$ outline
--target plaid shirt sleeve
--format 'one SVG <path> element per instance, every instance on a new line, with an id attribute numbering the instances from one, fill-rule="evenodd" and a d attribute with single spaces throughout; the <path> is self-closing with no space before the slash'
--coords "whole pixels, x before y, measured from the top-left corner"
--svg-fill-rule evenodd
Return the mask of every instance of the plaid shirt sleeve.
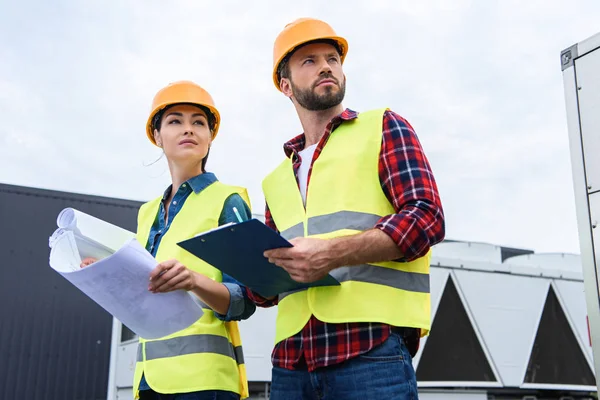
<path id="1" fill-rule="evenodd" d="M 436 183 L 428 161 L 413 128 L 407 121 L 397 114 L 389 110 L 384 113 L 382 142 L 379 165 L 379 177 L 385 194 L 397 213 L 382 217 L 374 227 L 381 230 L 391 237 L 398 245 L 404 255 L 403 261 L 411 261 L 417 258 L 424 256 L 433 245 L 443 240 L 445 233 L 445 227 L 443 211 Z"/>
<path id="2" fill-rule="evenodd" d="M 272 217 L 272 215 L 268 206 L 268 203 L 265 207 L 265 224 L 270 228 L 276 231 L 277 232 L 279 232 L 276 226 Z"/>
<path id="3" fill-rule="evenodd" d="M 248 297 L 256 306 L 265 308 L 270 307 L 277 305 L 278 301 L 278 297 L 274 297 L 273 299 L 269 299 L 262 297 L 262 296 L 246 287 L 244 287 L 246 291 Z M 278 232 L 267 204 L 265 211 L 265 224 L 272 229 Z"/>

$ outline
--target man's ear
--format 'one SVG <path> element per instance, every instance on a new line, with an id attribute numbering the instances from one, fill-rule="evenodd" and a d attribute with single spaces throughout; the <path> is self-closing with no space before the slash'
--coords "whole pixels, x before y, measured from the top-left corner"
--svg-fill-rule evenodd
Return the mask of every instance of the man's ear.
<path id="1" fill-rule="evenodd" d="M 293 95 L 292 89 L 291 82 L 288 78 L 281 78 L 280 83 L 280 87 L 281 91 L 286 97 L 291 98 Z"/>

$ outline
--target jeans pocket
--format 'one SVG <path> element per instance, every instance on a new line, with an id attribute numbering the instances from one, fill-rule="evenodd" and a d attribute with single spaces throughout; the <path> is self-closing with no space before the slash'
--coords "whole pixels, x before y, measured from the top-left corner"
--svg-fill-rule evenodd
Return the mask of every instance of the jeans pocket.
<path id="1" fill-rule="evenodd" d="M 402 349 L 402 339 L 397 333 L 391 333 L 387 340 L 365 353 L 358 356 L 360 360 L 371 362 L 394 362 L 401 361 L 405 358 Z"/>

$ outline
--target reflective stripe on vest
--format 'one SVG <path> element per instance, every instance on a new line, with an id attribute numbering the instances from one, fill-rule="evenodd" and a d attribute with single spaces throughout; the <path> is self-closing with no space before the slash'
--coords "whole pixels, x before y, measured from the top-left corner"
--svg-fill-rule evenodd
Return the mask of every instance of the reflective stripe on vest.
<path id="1" fill-rule="evenodd" d="M 322 234 L 344 229 L 349 229 L 363 231 L 372 228 L 378 222 L 381 217 L 377 215 L 373 214 L 351 211 L 341 211 L 331 214 L 315 216 L 308 219 L 308 235 Z M 300 223 L 280 233 L 286 239 L 291 239 L 304 236 L 304 223 Z"/>
<path id="2" fill-rule="evenodd" d="M 341 267 L 332 271 L 331 275 L 341 283 L 351 281 L 379 284 L 398 289 L 416 292 L 426 293 L 430 293 L 430 282 L 428 274 L 409 272 L 367 264 L 357 266 Z M 308 289 L 303 289 L 279 294 L 279 302 L 288 295 Z"/>
<path id="3" fill-rule="evenodd" d="M 188 336 L 178 337 L 165 340 L 149 342 L 145 342 L 146 354 L 146 361 L 162 358 L 201 353 L 211 353 L 224 355 L 234 359 L 239 364 L 244 364 L 244 360 L 242 346 L 233 347 L 233 346 L 226 337 L 214 335 L 192 335 Z M 143 361 L 142 346 L 138 343 L 137 361 Z"/>
<path id="4" fill-rule="evenodd" d="M 378 215 L 352 211 L 340 211 L 331 214 L 315 216 L 308 219 L 308 235 L 313 235 L 322 234 L 344 229 L 348 229 L 362 231 L 370 229 L 382 218 Z M 289 240 L 295 237 L 300 237 L 304 236 L 304 227 L 302 222 L 285 230 L 280 235 Z"/>
<path id="5" fill-rule="evenodd" d="M 385 285 L 399 289 L 426 293 L 430 291 L 428 274 L 416 273 L 376 266 L 376 265 L 363 264 L 358 266 L 336 268 L 330 274 L 340 282 L 357 281 Z M 374 214 L 350 211 L 341 211 L 335 213 L 308 218 L 308 235 L 324 234 L 345 229 L 364 231 L 370 229 L 378 222 L 381 217 Z M 301 223 L 289 228 L 280 234 L 287 239 L 303 236 L 303 224 Z M 280 301 L 289 295 L 307 289 L 303 289 L 279 294 Z"/>
<path id="6" fill-rule="evenodd" d="M 303 237 L 304 235 L 304 225 L 303 223 L 299 223 L 286 230 L 281 232 L 280 235 L 285 238 L 285 239 L 290 240 L 297 237 Z"/>

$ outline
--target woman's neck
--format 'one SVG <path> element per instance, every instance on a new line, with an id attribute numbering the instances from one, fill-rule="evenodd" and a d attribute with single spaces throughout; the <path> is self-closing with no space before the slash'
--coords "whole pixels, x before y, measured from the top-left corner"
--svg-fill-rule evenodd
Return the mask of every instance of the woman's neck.
<path id="1" fill-rule="evenodd" d="M 190 179 L 203 173 L 201 164 L 190 166 L 189 165 L 185 166 L 178 165 L 174 163 L 169 163 L 169 168 L 172 180 L 172 189 L 168 199 L 170 203 L 176 192 L 182 184 Z"/>

